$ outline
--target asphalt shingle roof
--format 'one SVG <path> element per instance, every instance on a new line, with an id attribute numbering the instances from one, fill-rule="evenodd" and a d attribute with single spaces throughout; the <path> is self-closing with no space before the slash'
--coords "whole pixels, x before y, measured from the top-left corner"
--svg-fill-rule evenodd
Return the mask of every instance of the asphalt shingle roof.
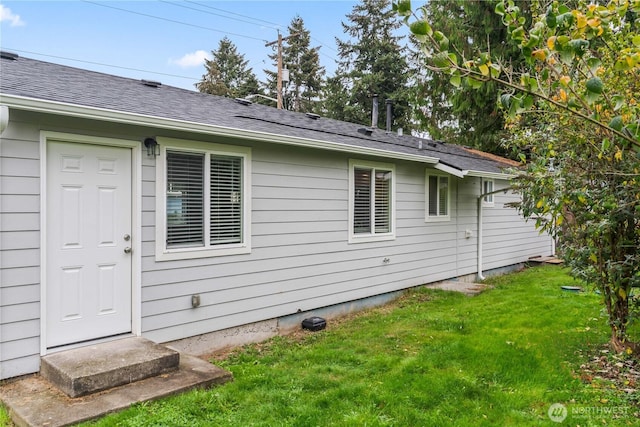
<path id="1" fill-rule="evenodd" d="M 391 159 L 395 153 L 437 158 L 444 164 L 461 171 L 468 170 L 492 173 L 500 173 L 514 164 L 505 159 L 487 156 L 460 146 L 427 140 L 407 135 L 402 136 L 379 129 L 374 129 L 370 136 L 357 131 L 367 126 L 320 117 L 315 119 L 303 114 L 257 104 L 243 105 L 231 99 L 163 85 L 156 87 L 145 85 L 141 81 L 22 57 L 11 59 L 3 56 L 0 60 L 0 96 L 8 95 L 122 112 L 207 125 L 213 125 L 236 129 L 333 143 L 347 146 L 385 150 Z"/>

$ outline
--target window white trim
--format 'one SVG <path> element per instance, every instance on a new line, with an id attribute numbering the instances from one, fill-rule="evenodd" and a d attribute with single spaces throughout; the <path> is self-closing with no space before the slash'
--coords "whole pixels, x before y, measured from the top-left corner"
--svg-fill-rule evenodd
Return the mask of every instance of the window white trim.
<path id="1" fill-rule="evenodd" d="M 482 178 L 481 183 L 481 194 L 491 193 L 491 192 L 495 191 L 495 184 L 493 179 Z M 489 194 L 483 197 L 482 204 L 484 207 L 495 207 L 494 194 Z"/>
<path id="2" fill-rule="evenodd" d="M 156 234 L 155 254 L 156 261 L 163 261 L 200 258 L 251 253 L 251 149 L 247 147 L 232 146 L 175 139 L 171 138 L 157 137 L 156 139 L 160 146 L 160 156 L 156 157 Z M 208 238 L 205 238 L 205 247 L 167 248 L 166 244 L 167 238 L 167 190 L 166 186 L 167 178 L 167 151 L 183 151 L 187 153 L 198 153 L 205 154 L 206 158 L 212 155 L 221 155 L 239 157 L 243 158 L 242 193 L 242 241 L 238 243 L 215 246 L 211 246 Z M 205 190 L 204 194 L 205 230 L 205 237 L 209 232 L 209 221 L 208 217 L 210 209 L 209 192 Z M 205 182 L 209 179 L 208 165 L 204 166 Z"/>
<path id="3" fill-rule="evenodd" d="M 396 180 L 395 165 L 391 164 L 350 159 L 349 164 L 349 233 L 348 243 L 360 243 L 390 240 L 395 240 L 396 227 L 395 225 L 396 219 Z M 390 232 L 375 232 L 375 185 L 372 184 L 371 190 L 370 201 L 372 199 L 370 221 L 372 222 L 371 227 L 371 232 L 367 233 L 356 233 L 354 228 L 355 202 L 355 169 L 359 168 L 392 172 L 391 173 L 390 198 L 389 203 L 390 220 L 389 222 Z"/>
<path id="4" fill-rule="evenodd" d="M 425 222 L 440 222 L 449 221 L 451 216 L 451 193 L 452 181 L 450 175 L 436 173 L 432 170 L 427 170 L 425 176 Z M 435 177 L 438 181 L 438 188 L 435 196 L 437 205 L 436 209 L 437 213 L 432 215 L 430 212 L 430 197 L 432 196 L 430 193 L 430 178 Z M 440 193 L 440 180 L 444 179 L 447 181 L 446 210 L 446 214 L 440 214 L 441 208 L 440 204 L 441 200 Z"/>

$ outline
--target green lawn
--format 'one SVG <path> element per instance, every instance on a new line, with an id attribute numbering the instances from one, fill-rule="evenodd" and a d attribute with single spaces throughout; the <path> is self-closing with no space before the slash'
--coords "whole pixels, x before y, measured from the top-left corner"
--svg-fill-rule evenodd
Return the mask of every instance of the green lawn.
<path id="1" fill-rule="evenodd" d="M 585 384 L 579 378 L 579 366 L 602 349 L 609 336 L 596 295 L 589 292 L 578 294 L 562 291 L 560 285 L 576 285 L 558 266 L 536 268 L 488 280 L 495 288 L 473 298 L 458 294 L 424 289 L 412 290 L 395 303 L 338 321 L 329 322 L 327 330 L 315 333 L 305 332 L 242 348 L 217 363 L 233 372 L 235 381 L 210 391 L 196 391 L 157 402 L 137 405 L 127 411 L 109 416 L 97 422 L 96 426 L 327 426 L 424 426 L 637 425 L 638 406 L 628 396 L 606 384 Z M 563 424 L 553 423 L 546 413 L 553 402 L 566 405 L 568 417 Z"/>

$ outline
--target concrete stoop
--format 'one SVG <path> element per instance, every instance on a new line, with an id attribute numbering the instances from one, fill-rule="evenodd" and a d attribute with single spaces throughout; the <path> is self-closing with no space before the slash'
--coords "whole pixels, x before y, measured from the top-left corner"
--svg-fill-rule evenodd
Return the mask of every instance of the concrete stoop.
<path id="1" fill-rule="evenodd" d="M 173 371 L 178 369 L 180 357 L 178 352 L 145 339 L 139 338 L 128 338 L 48 355 L 41 359 L 40 375 L 71 397 L 75 398 Z"/>
<path id="2" fill-rule="evenodd" d="M 97 418 L 109 413 L 128 408 L 132 404 L 168 396 L 196 388 L 207 388 L 233 380 L 231 373 L 196 357 L 183 354 L 141 338 L 128 338 L 111 342 L 48 355 L 42 359 L 41 374 L 29 376 L 16 381 L 11 381 L 0 387 L 0 397 L 17 427 L 28 426 L 57 427 L 70 425 Z"/>

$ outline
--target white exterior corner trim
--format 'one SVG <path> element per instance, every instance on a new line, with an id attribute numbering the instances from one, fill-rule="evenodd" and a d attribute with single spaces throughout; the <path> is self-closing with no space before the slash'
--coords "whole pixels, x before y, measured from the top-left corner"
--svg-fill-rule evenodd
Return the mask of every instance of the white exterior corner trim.
<path id="1" fill-rule="evenodd" d="M 8 125 L 9 121 L 9 107 L 5 105 L 0 105 L 0 135 L 2 134 Z"/>
<path id="2" fill-rule="evenodd" d="M 358 146 L 341 144 L 333 142 L 304 138 L 280 135 L 266 132 L 252 131 L 235 128 L 167 118 L 100 108 L 77 105 L 62 102 L 42 100 L 14 95 L 0 94 L 3 104 L 13 108 L 31 111 L 57 114 L 79 118 L 94 119 L 133 125 L 151 126 L 164 129 L 193 132 L 261 141 L 266 141 L 281 144 L 351 153 L 352 154 L 378 156 L 403 160 L 414 161 L 429 164 L 438 164 L 438 158 Z"/>
<path id="3" fill-rule="evenodd" d="M 483 274 L 483 233 L 484 235 L 483 226 L 483 212 L 484 204 L 483 202 L 486 196 L 496 194 L 502 192 L 506 193 L 508 191 L 512 190 L 512 186 L 506 187 L 486 193 L 483 193 L 481 188 L 480 194 L 477 197 L 477 235 L 477 279 L 480 281 L 486 280 Z"/>

